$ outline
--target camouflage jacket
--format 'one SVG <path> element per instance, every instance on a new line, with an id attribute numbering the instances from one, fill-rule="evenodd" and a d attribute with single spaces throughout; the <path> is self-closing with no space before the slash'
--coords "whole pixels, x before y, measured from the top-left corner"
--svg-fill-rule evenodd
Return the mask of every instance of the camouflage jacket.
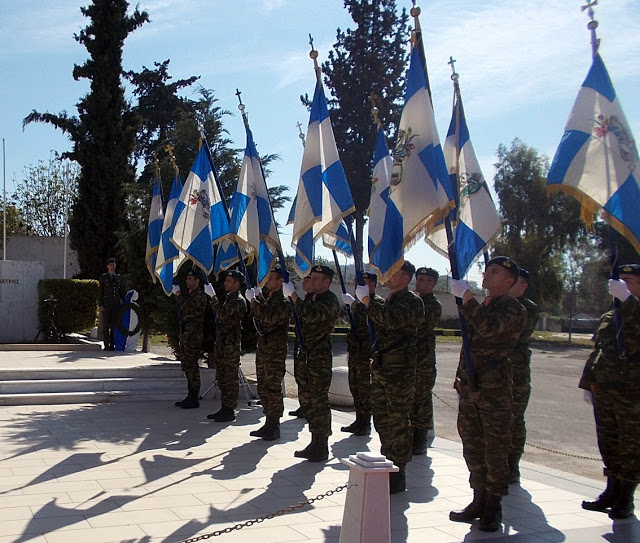
<path id="1" fill-rule="evenodd" d="M 194 348 L 198 348 L 202 342 L 204 317 L 207 300 L 207 296 L 202 289 L 197 288 L 190 293 L 185 289 L 180 295 L 175 297 L 180 308 L 181 315 L 180 332 L 180 342 L 190 342 L 192 341 L 199 342 Z"/>
<path id="2" fill-rule="evenodd" d="M 272 293 L 266 298 L 262 299 L 256 298 L 254 302 L 250 305 L 252 316 L 261 321 L 265 335 L 275 332 L 284 330 L 288 331 L 289 323 L 291 316 L 291 309 L 281 290 Z"/>
<path id="3" fill-rule="evenodd" d="M 640 388 L 640 302 L 637 297 L 633 296 L 621 303 L 619 308 L 622 324 L 622 330 L 627 357 L 626 362 L 618 357 L 616 333 L 615 311 L 610 311 L 602 315 L 598 329 L 595 335 L 595 344 L 586 364 L 579 384 L 580 388 L 589 389 L 592 384 L 599 384 L 617 387 L 629 387 Z"/>
<path id="4" fill-rule="evenodd" d="M 393 354 L 411 351 L 415 353 L 416 345 L 416 323 L 424 316 L 424 305 L 421 298 L 406 288 L 400 291 L 390 294 L 384 303 L 371 299 L 367 312 L 374 325 L 378 340 L 379 354 Z"/>
<path id="5" fill-rule="evenodd" d="M 247 311 L 247 302 L 239 291 L 231 293 L 227 293 L 223 301 L 214 296 L 210 299 L 211 306 L 216 314 L 219 322 L 217 329 L 217 338 L 228 344 L 240 344 L 242 332 L 242 327 L 241 323 Z"/>
<path id="6" fill-rule="evenodd" d="M 350 332 L 347 336 L 347 340 L 348 352 L 353 356 L 362 356 L 366 358 L 371 356 L 373 352 L 367 316 L 367 308 L 361 302 L 356 302 L 351 306 L 351 310 L 356 327 L 356 335 Z M 376 293 L 372 293 L 371 299 L 376 301 L 377 303 L 384 304 L 384 299 Z"/>
<path id="7" fill-rule="evenodd" d="M 424 311 L 423 316 L 420 320 L 417 327 L 417 345 L 419 351 L 432 351 L 435 347 L 435 327 L 441 318 L 442 312 L 442 306 L 433 293 L 430 293 L 420 297 L 424 305 Z"/>
<path id="8" fill-rule="evenodd" d="M 317 295 L 307 295 L 304 299 L 298 298 L 295 303 L 295 307 L 300 319 L 305 345 L 308 352 L 331 349 L 331 339 L 330 335 L 332 331 L 340 311 L 339 301 L 333 292 L 329 290 Z"/>
<path id="9" fill-rule="evenodd" d="M 514 298 L 508 295 L 492 298 L 490 305 L 481 304 L 474 298 L 465 303 L 460 309 L 461 313 L 467 318 L 470 345 L 474 371 L 482 373 L 501 363 L 509 358 L 527 322 L 526 309 Z M 461 354 L 458 372 L 466 372 L 464 353 Z"/>
<path id="10" fill-rule="evenodd" d="M 529 347 L 532 335 L 538 323 L 540 310 L 537 304 L 525 297 L 516 298 L 525 308 L 527 312 L 527 322 L 518 340 L 515 348 L 511 356 L 512 362 L 519 363 L 528 361 L 529 357 Z"/>
<path id="11" fill-rule="evenodd" d="M 120 275 L 116 273 L 112 275 L 108 273 L 100 274 L 99 280 L 98 303 L 98 307 L 115 308 L 119 307 L 121 302 L 125 299 L 126 292 Z"/>

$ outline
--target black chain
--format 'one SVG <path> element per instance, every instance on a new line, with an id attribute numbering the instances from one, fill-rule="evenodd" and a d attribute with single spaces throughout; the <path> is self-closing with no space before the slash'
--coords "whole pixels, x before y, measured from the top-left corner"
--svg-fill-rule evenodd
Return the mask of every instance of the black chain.
<path id="1" fill-rule="evenodd" d="M 592 457 L 573 454 L 544 447 L 526 442 L 525 445 L 534 448 L 548 452 L 564 456 L 585 460 L 601 462 L 603 460 L 600 458 Z M 439 396 L 433 391 L 433 396 L 435 397 L 448 407 L 457 412 L 458 409 Z"/>
<path id="2" fill-rule="evenodd" d="M 323 494 L 317 496 L 306 501 L 299 502 L 273 513 L 269 513 L 263 516 L 219 530 L 216 531 L 180 541 L 179 543 L 193 543 L 232 532 L 247 527 L 257 524 L 294 511 L 342 491 L 352 486 L 357 486 L 354 484 L 345 484 L 338 486 L 335 490 L 330 490 Z"/>

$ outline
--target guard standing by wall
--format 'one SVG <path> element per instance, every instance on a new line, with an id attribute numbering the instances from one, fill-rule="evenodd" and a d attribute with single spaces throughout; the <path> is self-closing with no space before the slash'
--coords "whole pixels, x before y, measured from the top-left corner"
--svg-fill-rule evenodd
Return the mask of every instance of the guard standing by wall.
<path id="1" fill-rule="evenodd" d="M 613 520 L 631 517 L 634 511 L 634 492 L 640 480 L 640 272 L 640 264 L 629 264 L 618 267 L 619 280 L 609 279 L 609 292 L 620 301 L 619 309 L 603 314 L 596 334 L 594 349 L 588 359 L 579 386 L 585 390 L 585 401 L 593 402 L 599 448 L 604 465 L 604 474 L 607 478 L 607 487 L 595 501 L 582 501 L 582 507 L 587 510 L 607 512 Z M 621 354 L 618 349 L 618 327 L 616 323 L 616 312 L 619 319 L 623 341 Z"/>
<path id="2" fill-rule="evenodd" d="M 417 362 L 414 400 L 411 415 L 411 424 L 413 431 L 413 455 L 421 455 L 426 453 L 428 431 L 434 429 L 433 410 L 433 397 L 432 393 L 436 379 L 436 346 L 435 327 L 442 316 L 442 306 L 433 293 L 433 289 L 437 283 L 440 274 L 434 269 L 425 267 L 421 267 L 416 270 L 416 292 L 422 300 L 424 305 L 424 313 L 417 326 Z"/>
<path id="3" fill-rule="evenodd" d="M 115 258 L 109 258 L 106 263 L 107 269 L 107 273 L 101 274 L 99 280 L 98 305 L 102 316 L 104 351 L 112 351 L 115 349 L 114 340 L 115 327 L 117 326 L 117 320 L 120 307 L 125 298 L 126 292 L 120 274 L 115 273 L 116 266 L 116 262 Z"/>

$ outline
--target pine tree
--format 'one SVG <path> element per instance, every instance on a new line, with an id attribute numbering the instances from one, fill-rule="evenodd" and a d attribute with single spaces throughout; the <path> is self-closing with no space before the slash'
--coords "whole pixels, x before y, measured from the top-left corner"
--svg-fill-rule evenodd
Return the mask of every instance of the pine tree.
<path id="1" fill-rule="evenodd" d="M 331 96 L 328 100 L 338 149 L 355 204 L 356 241 L 362 253 L 364 218 L 370 202 L 373 155 L 376 129 L 371 116 L 370 93 L 377 95 L 378 114 L 388 134 L 393 134 L 400 117 L 406 67 L 408 34 L 407 25 L 408 17 L 405 8 L 398 14 L 395 0 L 343 0 L 355 24 L 355 29 L 337 30 L 336 42 L 322 68 Z"/>
<path id="2" fill-rule="evenodd" d="M 40 113 L 35 110 L 25 118 L 24 123 L 43 122 L 51 124 L 68 135 L 72 143 L 72 151 L 64 156 L 76 161 L 81 169 L 78 185 L 78 198 L 74 206 L 70 228 L 71 247 L 77 252 L 82 277 L 96 277 L 103 271 L 106 259 L 116 255 L 117 232 L 125 228 L 124 186 L 133 181 L 135 174 L 131 161 L 140 119 L 126 102 L 122 82 L 122 53 L 124 41 L 129 34 L 149 20 L 147 12 L 136 9 L 127 16 L 128 4 L 127 0 L 94 0 L 89 6 L 81 8 L 81 13 L 91 21 L 86 28 L 73 37 L 86 48 L 90 57 L 83 65 L 74 65 L 73 76 L 75 80 L 86 79 L 90 81 L 90 91 L 77 103 L 78 117 L 69 116 L 64 110 L 61 114 Z"/>

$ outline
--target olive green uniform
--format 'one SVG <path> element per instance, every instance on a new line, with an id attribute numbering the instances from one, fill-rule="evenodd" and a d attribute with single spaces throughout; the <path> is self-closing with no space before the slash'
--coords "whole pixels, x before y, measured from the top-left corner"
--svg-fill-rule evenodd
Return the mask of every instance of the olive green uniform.
<path id="1" fill-rule="evenodd" d="M 207 302 L 207 297 L 203 290 L 198 288 L 190 292 L 186 291 L 175 297 L 180 308 L 181 316 L 179 342 L 179 348 L 181 367 L 187 379 L 189 391 L 195 393 L 196 399 L 199 392 L 201 383 L 198 362 L 202 352 L 204 316 Z"/>
<path id="2" fill-rule="evenodd" d="M 416 370 L 416 322 L 421 319 L 424 312 L 423 301 L 416 295 L 406 288 L 389 295 L 384 303 L 371 298 L 367 311 L 368 315 L 375 327 L 378 343 L 378 353 L 374 355 L 371 370 L 372 380 L 371 401 L 374 425 L 380 437 L 382 452 L 397 465 L 404 466 L 412 459 L 412 436 L 410 426 L 410 414 L 413 401 Z"/>
<path id="3" fill-rule="evenodd" d="M 256 356 L 257 389 L 262 405 L 264 414 L 268 417 L 280 418 L 283 413 L 283 405 L 282 382 L 286 369 L 285 362 L 287 354 L 289 321 L 291 316 L 291 312 L 289 304 L 281 291 L 271 293 L 267 299 L 256 298 L 251 305 L 252 315 L 262 323 L 264 333 L 258 336 L 258 344 Z"/>
<path id="4" fill-rule="evenodd" d="M 216 379 L 221 392 L 221 404 L 223 408 L 235 409 L 237 405 L 239 389 L 239 370 L 241 346 L 242 327 L 241 322 L 247 311 L 247 302 L 240 292 L 227 293 L 223 301 L 219 300 L 216 296 L 211 298 L 210 303 L 217 316 L 219 323 L 216 332 L 216 342 L 214 352 L 216 367 Z"/>
<path id="5" fill-rule="evenodd" d="M 463 348 L 456 376 L 459 378 L 459 409 L 457 425 L 463 446 L 463 454 L 470 473 L 470 487 L 476 491 L 485 491 L 494 496 L 508 495 L 509 473 L 508 455 L 511 443 L 512 414 L 511 410 L 512 396 L 512 371 L 509 356 L 513 350 L 526 324 L 526 310 L 517 300 L 508 295 L 493 298 L 489 304 L 481 304 L 473 297 L 459 309 L 467 319 L 474 375 L 471 379 L 467 373 Z"/>
<path id="6" fill-rule="evenodd" d="M 300 320 L 307 353 L 298 352 L 295 358 L 295 376 L 298 387 L 299 402 L 306 419 L 309 423 L 309 429 L 312 434 L 322 437 L 331 436 L 331 413 L 328 393 L 332 376 L 332 353 L 331 334 L 340 310 L 338 299 L 332 291 L 328 290 L 320 294 L 308 295 L 304 299 L 298 298 L 294 304 Z"/>

